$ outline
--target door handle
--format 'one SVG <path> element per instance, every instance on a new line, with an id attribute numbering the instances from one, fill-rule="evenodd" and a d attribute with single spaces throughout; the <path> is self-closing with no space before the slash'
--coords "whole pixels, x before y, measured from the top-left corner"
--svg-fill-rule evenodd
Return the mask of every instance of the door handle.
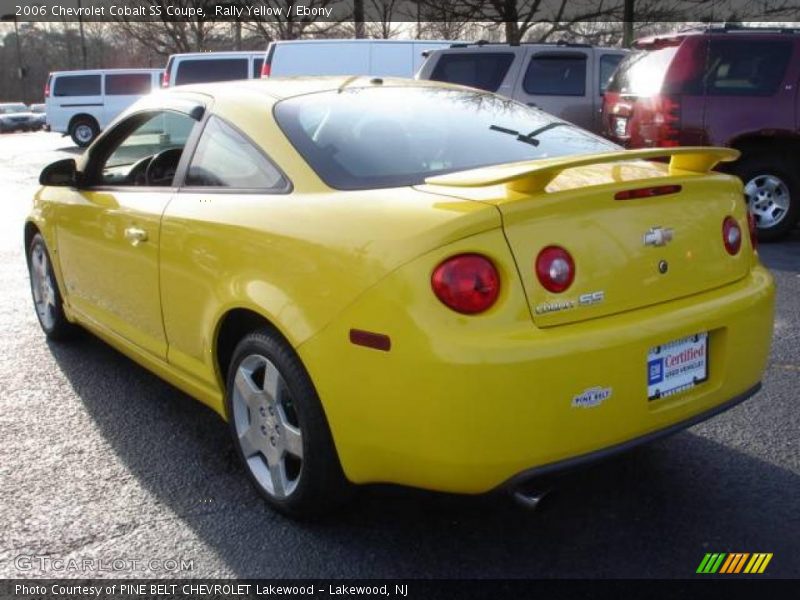
<path id="1" fill-rule="evenodd" d="M 129 227 L 124 230 L 125 239 L 129 241 L 133 246 L 137 246 L 139 243 L 144 242 L 148 240 L 148 236 L 147 232 L 143 229 L 136 227 Z"/>

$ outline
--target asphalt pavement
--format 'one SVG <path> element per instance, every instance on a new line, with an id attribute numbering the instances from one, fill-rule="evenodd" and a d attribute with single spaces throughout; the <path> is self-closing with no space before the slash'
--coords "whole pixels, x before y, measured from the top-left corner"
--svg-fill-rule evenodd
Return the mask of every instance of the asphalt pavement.
<path id="1" fill-rule="evenodd" d="M 170 576 L 195 577 L 328 577 L 525 578 L 548 577 L 691 577 L 706 552 L 768 552 L 774 555 L 763 577 L 800 577 L 800 231 L 781 243 L 762 247 L 761 256 L 775 273 L 778 289 L 775 339 L 762 393 L 706 423 L 563 478 L 538 512 L 525 511 L 503 496 L 462 497 L 386 486 L 364 487 L 347 509 L 318 523 L 296 523 L 271 511 L 251 488 L 235 456 L 226 425 L 211 412 L 88 334 L 69 344 L 48 344 L 38 326 L 30 298 L 22 244 L 22 227 L 41 167 L 58 158 L 78 154 L 68 138 L 42 132 L 0 135 L 0 577 Z M 103 570 L 65 570 L 73 559 Z"/>

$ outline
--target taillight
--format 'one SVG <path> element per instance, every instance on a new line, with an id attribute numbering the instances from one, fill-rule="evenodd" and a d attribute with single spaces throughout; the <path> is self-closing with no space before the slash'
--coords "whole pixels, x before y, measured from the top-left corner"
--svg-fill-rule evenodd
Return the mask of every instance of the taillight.
<path id="1" fill-rule="evenodd" d="M 754 215 L 748 210 L 747 215 L 748 222 L 749 236 L 751 244 L 753 250 L 757 250 L 758 246 L 757 230 L 757 226 Z"/>
<path id="2" fill-rule="evenodd" d="M 673 194 L 680 192 L 683 186 L 678 185 L 664 185 L 662 186 L 658 186 L 630 189 L 617 192 L 614 197 L 617 200 L 626 200 L 648 198 L 658 196 Z"/>
<path id="3" fill-rule="evenodd" d="M 463 254 L 449 258 L 437 266 L 432 275 L 431 280 L 432 289 L 439 300 L 454 311 L 465 314 L 477 314 L 488 310 L 497 300 L 500 289 L 500 279 L 499 274 L 493 263 L 487 257 L 477 254 Z"/>
<path id="4" fill-rule="evenodd" d="M 262 65 L 261 73 L 261 77 L 266 78 L 270 77 L 271 73 L 271 65 L 269 62 L 265 61 Z"/>
<path id="5" fill-rule="evenodd" d="M 681 109 L 679 97 L 661 95 L 654 98 L 654 107 L 655 113 L 653 119 L 656 134 L 655 145 L 661 147 L 674 147 L 679 145 L 680 113 Z"/>
<path id="6" fill-rule="evenodd" d="M 49 98 L 50 96 L 50 78 L 48 78 L 44 88 L 44 98 Z"/>
<path id="7" fill-rule="evenodd" d="M 723 242 L 726 250 L 730 255 L 736 255 L 740 250 L 742 239 L 742 233 L 738 223 L 733 217 L 729 216 L 724 219 L 722 227 Z"/>
<path id="8" fill-rule="evenodd" d="M 571 255 L 564 248 L 557 246 L 549 246 L 540 251 L 536 260 L 535 267 L 538 280 L 544 288 L 551 292 L 560 293 L 568 289 L 574 280 L 575 274 L 575 264 Z"/>
<path id="9" fill-rule="evenodd" d="M 161 88 L 165 88 L 169 87 L 170 79 L 168 70 L 166 70 L 162 73 Z"/>

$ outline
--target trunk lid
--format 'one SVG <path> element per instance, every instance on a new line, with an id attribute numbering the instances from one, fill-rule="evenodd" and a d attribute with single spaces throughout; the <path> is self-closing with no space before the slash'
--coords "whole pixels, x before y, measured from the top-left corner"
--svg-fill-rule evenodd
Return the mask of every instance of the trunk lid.
<path id="1" fill-rule="evenodd" d="M 625 312 L 713 289 L 745 277 L 751 265 L 746 212 L 740 184 L 730 176 L 706 173 L 718 160 L 732 160 L 738 153 L 726 149 L 667 149 L 672 158 L 671 165 L 632 159 L 664 155 L 665 151 L 646 150 L 505 165 L 433 178 L 427 183 L 455 187 L 461 196 L 495 204 L 501 212 L 504 231 L 519 271 L 536 326 L 549 327 Z M 535 260 L 541 250 L 554 244 L 569 251 L 575 261 L 575 279 L 565 292 L 555 293 L 546 290 L 536 277 Z M 741 250 L 733 257 L 726 251 L 722 237 L 722 222 L 729 214 L 737 220 L 743 237 Z M 669 193 L 645 198 L 615 199 L 618 192 L 669 185 Z"/>

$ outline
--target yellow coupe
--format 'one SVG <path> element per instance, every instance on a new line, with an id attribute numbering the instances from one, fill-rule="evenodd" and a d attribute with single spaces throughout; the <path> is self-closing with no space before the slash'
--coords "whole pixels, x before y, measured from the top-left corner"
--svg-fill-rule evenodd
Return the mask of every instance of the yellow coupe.
<path id="1" fill-rule="evenodd" d="M 43 329 L 51 339 L 65 339 L 78 324 L 213 409 L 229 422 L 235 444 L 255 486 L 278 509 L 297 516 L 324 510 L 346 496 L 352 483 L 387 482 L 460 493 L 480 493 L 502 487 L 513 489 L 532 478 L 616 452 L 695 423 L 734 405 L 758 390 L 772 337 L 774 282 L 757 257 L 740 181 L 711 170 L 718 162 L 736 159 L 736 150 L 712 148 L 675 148 L 627 151 L 568 123 L 494 94 L 435 83 L 358 78 L 262 80 L 178 88 L 144 97 L 103 133 L 79 160 L 65 159 L 46 167 L 24 231 L 34 304 Z"/>

